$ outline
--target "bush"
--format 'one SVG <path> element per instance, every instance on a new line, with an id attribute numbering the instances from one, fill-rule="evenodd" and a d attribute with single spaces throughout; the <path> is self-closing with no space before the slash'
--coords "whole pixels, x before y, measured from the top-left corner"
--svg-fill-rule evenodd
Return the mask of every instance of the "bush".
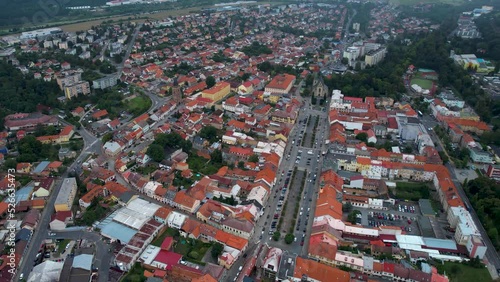
<path id="1" fill-rule="evenodd" d="M 199 253 L 195 251 L 191 251 L 188 256 L 194 259 L 199 259 Z"/>

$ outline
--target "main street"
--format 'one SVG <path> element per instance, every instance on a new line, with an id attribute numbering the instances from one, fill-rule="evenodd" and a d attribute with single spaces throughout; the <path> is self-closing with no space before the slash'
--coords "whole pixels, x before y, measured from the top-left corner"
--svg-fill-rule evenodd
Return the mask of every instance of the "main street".
<path id="1" fill-rule="evenodd" d="M 35 258 L 41 246 L 43 241 L 47 238 L 50 219 L 54 211 L 54 204 L 61 187 L 63 179 L 68 177 L 69 173 L 75 170 L 77 166 L 81 163 L 88 154 L 100 151 L 100 141 L 94 137 L 83 128 L 77 131 L 82 137 L 86 146 L 81 153 L 56 182 L 53 189 L 50 194 L 49 198 L 47 199 L 45 207 L 42 212 L 40 220 L 33 234 L 28 248 L 21 259 L 18 269 L 13 281 L 19 281 L 19 276 L 22 272 L 25 278 L 27 278 L 32 269 Z M 99 281 L 107 281 L 108 278 L 104 279 Z M 88 142 L 92 142 L 89 145 Z"/>
<path id="2" fill-rule="evenodd" d="M 319 110 L 309 103 L 309 98 L 304 98 L 304 103 L 294 126 L 291 132 L 278 170 L 276 183 L 272 188 L 264 212 L 256 224 L 253 235 L 249 240 L 248 254 L 260 244 L 266 244 L 272 247 L 277 247 L 294 256 L 306 256 L 310 230 L 313 223 L 315 206 L 319 189 L 318 183 L 320 176 L 323 159 L 324 141 L 328 136 L 328 130 L 327 113 Z M 295 225 L 293 229 L 296 240 L 290 244 L 284 243 L 284 232 L 279 241 L 273 241 L 269 233 L 275 212 L 281 214 L 278 210 L 279 198 L 286 178 L 291 177 L 287 175 L 289 170 L 293 171 L 296 166 L 298 171 L 305 171 L 306 180 L 304 185 L 303 194 L 296 197 L 300 202 L 300 206 L 297 220 L 300 220 L 300 225 Z M 227 273 L 228 281 L 240 274 L 239 267 L 244 265 L 248 260 L 240 257 Z M 289 186 L 284 202 L 288 202 L 300 189 L 301 181 L 294 181 L 294 187 Z M 305 142 L 301 147 L 301 141 L 306 131 L 310 137 L 314 129 L 314 120 L 319 117 L 319 122 L 316 131 L 315 139 Z M 284 214 L 284 223 L 292 220 L 293 214 Z M 302 151 L 300 160 L 296 163 L 298 152 Z M 307 119 L 312 119 L 308 126 Z M 303 237 L 305 242 L 300 245 Z M 285 232 L 290 228 L 286 227 Z"/>

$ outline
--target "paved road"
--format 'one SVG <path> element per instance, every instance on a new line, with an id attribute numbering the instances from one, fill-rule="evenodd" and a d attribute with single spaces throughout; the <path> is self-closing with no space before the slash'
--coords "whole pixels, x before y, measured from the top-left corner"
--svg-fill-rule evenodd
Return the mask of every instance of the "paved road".
<path id="1" fill-rule="evenodd" d="M 125 61 L 129 58 L 130 54 L 135 42 L 135 40 L 139 32 L 141 27 L 142 27 L 142 23 L 138 23 L 134 32 L 131 39 L 130 38 L 129 44 L 126 50 L 125 56 L 123 57 L 123 61 L 121 62 L 117 68 L 117 73 L 118 79 L 121 75 L 122 71 L 123 70 Z"/>
<path id="2" fill-rule="evenodd" d="M 308 243 L 308 230 L 311 229 L 314 217 L 314 207 L 316 203 L 319 187 L 317 182 L 321 173 L 323 159 L 322 152 L 325 148 L 324 141 L 328 136 L 328 131 L 327 112 L 319 111 L 316 107 L 309 105 L 309 99 L 304 99 L 304 105 L 299 113 L 298 121 L 306 120 L 312 116 L 318 116 L 320 121 L 316 130 L 315 140 L 311 140 L 308 145 L 313 148 L 300 146 L 302 138 L 306 130 L 311 135 L 314 128 L 314 119 L 308 127 L 306 123 L 297 123 L 294 127 L 290 134 L 284 154 L 278 170 L 277 181 L 273 188 L 267 205 L 263 214 L 255 226 L 255 233 L 249 241 L 249 249 L 253 249 L 257 244 L 267 244 L 272 247 L 278 247 L 284 250 L 286 254 L 292 257 L 296 257 L 297 255 L 306 256 Z M 283 238 L 277 242 L 272 240 L 269 234 L 270 226 L 277 209 L 280 193 L 279 188 L 283 186 L 289 170 L 293 170 L 295 166 L 300 171 L 305 171 L 306 180 L 303 194 L 299 196 L 300 203 L 299 214 L 300 221 L 299 230 L 296 225 L 293 231 L 298 240 L 289 245 L 285 244 Z M 239 267 L 243 265 L 246 259 L 240 258 L 228 272 L 228 281 L 232 281 L 232 278 L 236 277 Z M 300 149 L 302 152 L 300 161 L 296 164 L 297 156 Z M 290 221 L 291 215 L 287 213 L 285 221 Z M 299 245 L 305 233 L 303 246 Z M 273 197 L 278 189 L 278 197 Z M 292 205 L 292 211 L 294 208 L 294 203 L 287 203 Z M 312 149 L 312 154 L 307 153 Z M 308 158 L 312 158 L 311 159 L 308 165 Z M 307 216 L 309 208 L 310 216 Z M 264 234 L 261 233 L 264 227 Z M 287 271 L 283 269 L 283 274 Z M 302 208 L 302 216 L 300 214 Z"/>
<path id="3" fill-rule="evenodd" d="M 101 149 L 100 140 L 96 138 L 83 128 L 79 130 L 76 130 L 82 137 L 84 141 L 84 148 L 81 153 L 69 167 L 65 173 L 57 180 L 51 193 L 46 203 L 44 210 L 42 211 L 41 218 L 36 229 L 35 230 L 28 248 L 20 263 L 18 270 L 13 281 L 18 281 L 20 273 L 23 273 L 25 278 L 27 278 L 33 267 L 33 263 L 43 241 L 48 236 L 48 229 L 51 216 L 54 212 L 54 204 L 61 187 L 62 179 L 68 177 L 68 173 L 74 171 L 87 155 L 93 153 L 99 153 Z M 63 124 L 68 124 L 64 121 L 62 121 Z"/>

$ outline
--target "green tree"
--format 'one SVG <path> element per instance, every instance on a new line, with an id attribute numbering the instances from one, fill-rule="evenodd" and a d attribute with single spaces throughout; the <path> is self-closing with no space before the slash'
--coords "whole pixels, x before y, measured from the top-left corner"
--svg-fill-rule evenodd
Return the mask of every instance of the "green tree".
<path id="1" fill-rule="evenodd" d="M 356 220 L 358 215 L 362 213 L 358 210 L 354 210 L 352 211 L 348 214 L 347 221 L 353 224 L 356 224 Z"/>
<path id="2" fill-rule="evenodd" d="M 368 138 L 368 137 L 367 133 L 363 132 L 359 133 L 358 133 L 355 138 L 361 141 L 366 143 Z"/>
<path id="3" fill-rule="evenodd" d="M 353 204 L 347 203 L 346 203 L 342 205 L 342 211 L 347 213 L 352 211 L 353 206 L 351 205 Z"/>
<path id="4" fill-rule="evenodd" d="M 208 88 L 209 88 L 213 87 L 216 83 L 216 81 L 214 77 L 213 76 L 209 76 L 205 79 L 207 80 L 205 81 Z"/>
<path id="5" fill-rule="evenodd" d="M 238 168 L 240 169 L 244 169 L 244 163 L 245 165 L 244 161 L 239 161 L 237 165 Z"/>
<path id="6" fill-rule="evenodd" d="M 289 233 L 285 235 L 285 242 L 286 244 L 290 244 L 294 241 L 295 237 L 292 233 Z"/>
<path id="7" fill-rule="evenodd" d="M 161 162 L 165 157 L 165 153 L 164 148 L 160 145 L 156 144 L 152 144 L 148 147 L 147 151 L 147 155 L 151 157 L 154 161 L 159 162 Z"/>
<path id="8" fill-rule="evenodd" d="M 274 241 L 278 241 L 279 240 L 281 235 L 279 231 L 277 231 L 273 233 L 272 238 Z"/>
<path id="9" fill-rule="evenodd" d="M 200 131 L 199 136 L 207 140 L 212 143 L 217 141 L 218 139 L 219 141 L 219 137 L 217 133 L 217 129 L 213 126 L 209 126 L 211 125 L 203 127 Z"/>
<path id="10" fill-rule="evenodd" d="M 223 245 L 217 242 L 212 245 L 211 254 L 214 259 L 218 258 L 222 253 L 223 249 Z"/>
<path id="11" fill-rule="evenodd" d="M 222 151 L 218 150 L 214 150 L 210 155 L 211 159 L 210 161 L 213 163 L 218 164 L 222 164 L 223 162 L 223 160 Z"/>
<path id="12" fill-rule="evenodd" d="M 112 140 L 113 136 L 113 133 L 109 132 L 111 133 L 107 133 L 103 135 L 102 139 L 102 143 L 104 144 L 109 141 Z"/>
<path id="13" fill-rule="evenodd" d="M 258 155 L 254 154 L 253 155 L 249 157 L 248 161 L 251 162 L 257 163 L 259 162 L 259 158 Z"/>

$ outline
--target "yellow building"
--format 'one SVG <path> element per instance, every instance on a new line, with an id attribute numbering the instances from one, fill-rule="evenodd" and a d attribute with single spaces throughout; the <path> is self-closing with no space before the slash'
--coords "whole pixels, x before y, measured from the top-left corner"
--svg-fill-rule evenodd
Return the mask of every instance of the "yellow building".
<path id="1" fill-rule="evenodd" d="M 209 99 L 213 102 L 217 102 L 221 100 L 225 97 L 230 93 L 230 84 L 227 82 L 219 82 L 214 86 L 201 92 L 203 98 Z"/>
<path id="2" fill-rule="evenodd" d="M 70 211 L 73 204 L 74 199 L 76 195 L 77 187 L 76 179 L 74 178 L 65 178 L 62 183 L 61 186 L 59 193 L 57 196 L 54 206 L 56 212 L 61 211 Z"/>

